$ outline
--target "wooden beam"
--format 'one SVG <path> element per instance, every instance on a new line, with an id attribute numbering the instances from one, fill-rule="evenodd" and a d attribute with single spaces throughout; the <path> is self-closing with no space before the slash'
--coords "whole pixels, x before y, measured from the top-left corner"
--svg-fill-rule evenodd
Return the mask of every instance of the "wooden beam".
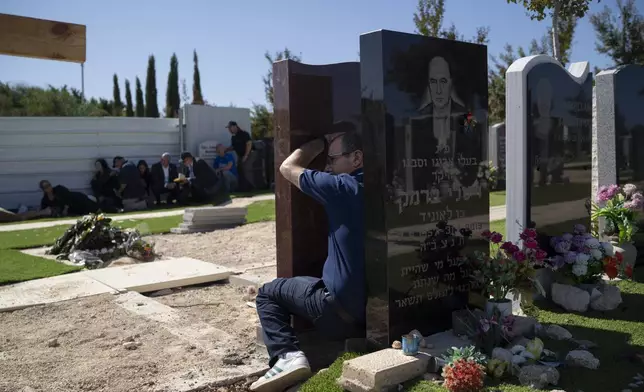
<path id="1" fill-rule="evenodd" d="M 4 14 L 0 14 L 0 54 L 45 59 L 82 63 L 86 62 L 86 26 L 83 25 L 54 21 Z"/>

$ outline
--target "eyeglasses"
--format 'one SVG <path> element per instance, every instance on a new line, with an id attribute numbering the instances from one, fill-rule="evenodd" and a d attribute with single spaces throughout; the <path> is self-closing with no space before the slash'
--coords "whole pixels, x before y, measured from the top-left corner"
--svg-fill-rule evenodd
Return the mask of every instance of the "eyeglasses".
<path id="1" fill-rule="evenodd" d="M 350 155 L 351 154 L 356 151 L 351 151 L 353 152 L 347 152 L 335 154 L 328 154 L 327 157 L 327 164 L 332 165 L 336 162 L 338 158 Z"/>

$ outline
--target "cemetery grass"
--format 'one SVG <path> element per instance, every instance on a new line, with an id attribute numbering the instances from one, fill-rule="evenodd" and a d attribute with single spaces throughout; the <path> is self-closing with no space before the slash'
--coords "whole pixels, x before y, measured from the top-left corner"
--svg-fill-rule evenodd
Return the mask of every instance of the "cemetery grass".
<path id="1" fill-rule="evenodd" d="M 145 210 L 139 211 L 131 211 L 119 213 L 115 213 L 105 214 L 110 217 L 131 214 L 138 214 L 150 212 L 172 211 L 183 210 L 187 208 L 204 207 L 212 206 L 212 204 L 196 204 L 194 205 L 170 206 L 166 205 L 158 206 Z M 63 217 L 33 219 L 21 221 L 5 222 L 0 223 L 0 226 L 7 225 L 13 225 L 23 223 L 46 222 L 72 219 L 80 217 L 76 216 L 65 216 Z M 247 198 L 261 195 L 272 194 L 272 191 L 263 189 L 255 191 L 234 193 L 230 195 L 232 199 L 239 198 Z"/>
<path id="2" fill-rule="evenodd" d="M 23 281 L 60 275 L 80 270 L 80 268 L 70 266 L 47 259 L 22 253 L 19 249 L 39 247 L 52 245 L 65 231 L 71 225 L 59 225 L 51 227 L 5 232 L 0 232 L 0 285 L 15 283 Z M 182 215 L 166 217 L 119 221 L 114 224 L 124 228 L 136 228 L 144 235 L 169 233 L 171 228 L 176 227 L 184 220 Z M 248 206 L 247 223 L 270 221 L 275 219 L 275 205 L 273 200 L 266 200 L 253 203 Z"/>
<path id="3" fill-rule="evenodd" d="M 571 183 L 566 185 L 563 191 L 557 190 L 557 185 L 553 185 L 542 188 L 535 188 L 535 192 L 533 195 L 533 205 L 537 206 L 585 199 L 589 197 L 590 193 L 590 185 L 586 183 Z M 506 191 L 498 191 L 490 192 L 490 207 L 505 205 Z"/>

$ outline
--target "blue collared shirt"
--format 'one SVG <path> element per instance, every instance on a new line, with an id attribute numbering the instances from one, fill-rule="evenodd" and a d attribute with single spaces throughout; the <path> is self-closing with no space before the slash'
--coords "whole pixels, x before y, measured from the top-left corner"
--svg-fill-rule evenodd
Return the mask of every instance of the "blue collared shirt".
<path id="1" fill-rule="evenodd" d="M 323 172 L 306 169 L 299 178 L 300 187 L 302 191 L 323 205 L 327 214 L 329 223 L 328 240 L 328 256 L 324 264 L 322 277 L 327 289 L 348 313 L 352 315 L 358 323 L 365 321 L 366 294 L 364 243 L 363 176 L 362 169 L 357 170 L 350 174 L 335 175 Z"/>

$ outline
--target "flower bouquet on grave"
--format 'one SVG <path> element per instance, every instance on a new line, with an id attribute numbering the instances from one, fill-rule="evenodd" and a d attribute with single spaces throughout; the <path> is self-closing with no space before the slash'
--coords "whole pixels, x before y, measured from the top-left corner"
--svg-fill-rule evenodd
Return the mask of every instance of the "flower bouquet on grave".
<path id="1" fill-rule="evenodd" d="M 604 272 L 611 280 L 618 275 L 623 264 L 623 257 L 620 252 L 616 252 L 611 243 L 601 242 L 588 233 L 583 225 L 578 224 L 574 226 L 572 233 L 566 233 L 560 236 L 552 237 L 550 245 L 557 254 L 548 260 L 553 270 L 558 271 L 564 282 L 580 286 L 587 285 L 594 285 L 599 283 Z M 632 276 L 632 267 L 628 266 L 623 272 L 627 276 Z"/>
<path id="2" fill-rule="evenodd" d="M 511 302 L 507 297 L 508 293 L 518 294 L 522 292 L 536 290 L 545 296 L 545 291 L 536 278 L 536 269 L 542 267 L 547 257 L 547 253 L 538 246 L 536 229 L 525 229 L 520 235 L 522 242 L 521 246 L 508 241 L 504 241 L 501 233 L 485 231 L 482 235 L 490 244 L 490 253 L 476 252 L 472 264 L 472 280 L 483 288 L 484 294 L 490 298 L 486 311 L 491 315 L 494 308 L 499 308 L 503 317 L 512 313 Z"/>
<path id="3" fill-rule="evenodd" d="M 599 190 L 597 196 L 597 200 L 592 206 L 592 219 L 596 220 L 601 217 L 606 220 L 606 226 L 603 234 L 610 236 L 616 236 L 620 244 L 621 243 L 631 242 L 633 234 L 637 231 L 637 227 L 635 223 L 636 213 L 644 208 L 644 195 L 632 184 L 627 184 L 622 187 L 614 184 L 609 186 L 602 186 Z"/>

